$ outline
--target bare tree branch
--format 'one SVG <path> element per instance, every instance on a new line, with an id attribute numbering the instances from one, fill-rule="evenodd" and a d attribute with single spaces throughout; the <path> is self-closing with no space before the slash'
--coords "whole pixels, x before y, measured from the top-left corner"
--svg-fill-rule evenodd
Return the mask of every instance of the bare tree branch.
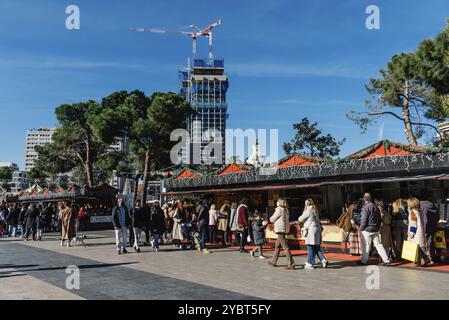
<path id="1" fill-rule="evenodd" d="M 392 112 L 388 111 L 385 111 L 381 112 L 369 113 L 368 115 L 372 116 L 391 115 L 398 119 L 399 120 L 404 121 L 404 119 L 396 114 Z M 442 137 L 441 133 L 437 127 L 431 124 L 419 122 L 409 122 L 413 125 L 415 125 L 426 126 L 432 128 L 437 132 L 440 138 L 441 140 L 442 138 Z"/>

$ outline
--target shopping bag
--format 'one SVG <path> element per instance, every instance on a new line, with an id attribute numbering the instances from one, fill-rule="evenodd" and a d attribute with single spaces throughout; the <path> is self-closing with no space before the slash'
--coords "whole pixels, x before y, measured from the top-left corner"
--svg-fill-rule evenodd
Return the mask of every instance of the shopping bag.
<path id="1" fill-rule="evenodd" d="M 412 242 L 406 241 L 404 241 L 402 251 L 402 259 L 416 263 L 418 260 L 418 255 L 419 249 L 418 244 Z"/>
<path id="2" fill-rule="evenodd" d="M 435 248 L 440 249 L 446 249 L 446 245 L 445 232 L 444 230 L 441 230 L 434 233 L 433 237 Z"/>

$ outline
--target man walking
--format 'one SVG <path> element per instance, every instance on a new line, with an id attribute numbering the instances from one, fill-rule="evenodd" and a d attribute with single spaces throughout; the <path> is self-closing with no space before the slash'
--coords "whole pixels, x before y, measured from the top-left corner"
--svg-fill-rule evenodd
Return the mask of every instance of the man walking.
<path id="1" fill-rule="evenodd" d="M 197 219 L 197 225 L 198 231 L 200 235 L 199 247 L 198 250 L 204 253 L 209 253 L 209 252 L 206 248 L 206 237 L 209 219 L 209 204 L 207 200 L 205 199 L 199 211 L 199 213 Z"/>
<path id="2" fill-rule="evenodd" d="M 363 197 L 364 203 L 361 214 L 361 222 L 360 229 L 362 233 L 362 255 L 361 259 L 358 263 L 363 265 L 367 264 L 369 258 L 369 254 L 373 243 L 378 253 L 382 259 L 384 265 L 390 265 L 390 261 L 386 253 L 384 248 L 381 243 L 379 233 L 381 225 L 381 216 L 380 211 L 376 205 L 372 201 L 370 193 L 365 193 Z"/>
<path id="3" fill-rule="evenodd" d="M 117 206 L 114 207 L 112 211 L 112 220 L 115 231 L 116 241 L 116 247 L 118 254 L 127 253 L 129 252 L 126 250 L 127 244 L 127 228 L 131 225 L 130 220 L 129 210 L 125 205 L 123 198 L 118 198 L 117 202 Z"/>

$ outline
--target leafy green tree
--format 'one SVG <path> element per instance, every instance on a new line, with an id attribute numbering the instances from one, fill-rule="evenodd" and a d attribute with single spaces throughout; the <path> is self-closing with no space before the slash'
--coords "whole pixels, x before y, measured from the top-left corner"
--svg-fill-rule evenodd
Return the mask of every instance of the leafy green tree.
<path id="1" fill-rule="evenodd" d="M 423 121 L 423 118 L 429 117 L 431 111 L 441 102 L 433 89 L 418 79 L 416 67 L 417 63 L 417 58 L 415 54 L 411 53 L 401 53 L 401 54 L 393 56 L 386 69 L 380 69 L 381 78 L 372 78 L 366 88 L 372 99 L 365 102 L 368 112 L 360 112 L 352 111 L 346 116 L 362 128 L 362 132 L 366 132 L 368 126 L 384 116 L 390 116 L 400 121 L 403 125 L 406 138 L 411 145 L 417 145 L 417 139 L 421 137 L 424 132 L 424 128 L 432 128 L 438 132 L 438 130 L 434 125 L 427 121 Z"/>
<path id="2" fill-rule="evenodd" d="M 12 178 L 12 171 L 10 167 L 0 167 L 0 180 L 11 180 Z"/>
<path id="3" fill-rule="evenodd" d="M 187 116 L 194 110 L 176 93 L 154 93 L 150 98 L 140 91 L 129 92 L 119 91 L 103 99 L 100 109 L 94 110 L 90 119 L 96 137 L 109 144 L 113 137 L 128 137 L 130 144 L 130 148 L 135 162 L 136 176 L 136 182 L 142 175 L 143 183 L 141 201 L 145 202 L 147 194 L 147 187 L 152 171 L 162 168 L 170 163 L 170 151 L 174 144 L 170 139 L 171 132 L 178 128 L 185 128 Z"/>
<path id="4" fill-rule="evenodd" d="M 318 129 L 318 123 L 310 123 L 309 119 L 305 116 L 300 122 L 293 125 L 293 127 L 296 131 L 294 139 L 289 143 L 284 143 L 283 147 L 286 154 L 289 155 L 296 153 L 300 153 L 312 156 L 313 157 L 328 158 L 339 155 L 340 151 L 340 146 L 343 145 L 346 139 L 339 141 L 334 138 L 330 134 L 324 135 L 320 129 Z"/>

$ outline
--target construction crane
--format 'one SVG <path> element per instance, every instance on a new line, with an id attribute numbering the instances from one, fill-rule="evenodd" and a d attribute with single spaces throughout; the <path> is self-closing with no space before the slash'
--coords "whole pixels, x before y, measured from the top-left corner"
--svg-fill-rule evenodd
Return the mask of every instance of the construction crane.
<path id="1" fill-rule="evenodd" d="M 174 30 L 162 28 L 160 29 L 148 28 L 130 28 L 129 31 L 142 32 L 158 33 L 165 34 L 171 34 L 184 35 L 190 37 L 192 40 L 192 54 L 194 59 L 196 55 L 196 40 L 200 37 L 204 36 L 208 38 L 209 42 L 209 59 L 213 59 L 212 46 L 212 29 L 217 26 L 219 26 L 222 22 L 222 18 L 216 22 L 201 30 L 195 25 L 190 25 L 186 27 L 193 29 L 190 31 Z"/>

